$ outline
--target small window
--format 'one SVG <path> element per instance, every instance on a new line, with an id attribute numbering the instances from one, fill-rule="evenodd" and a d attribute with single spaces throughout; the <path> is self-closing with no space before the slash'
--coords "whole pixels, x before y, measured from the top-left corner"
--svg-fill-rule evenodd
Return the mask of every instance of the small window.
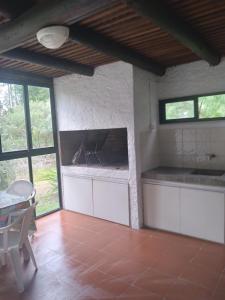
<path id="1" fill-rule="evenodd" d="M 199 117 L 200 119 L 205 118 L 221 118 L 225 117 L 225 94 L 222 94 L 218 95 L 206 96 L 198 97 L 198 105 Z"/>
<path id="2" fill-rule="evenodd" d="M 194 116 L 194 101 L 192 100 L 188 100 L 186 101 L 182 101 L 176 102 L 166 103 L 165 111 L 166 115 L 166 120 L 171 120 L 182 119 L 193 118 Z"/>
<path id="3" fill-rule="evenodd" d="M 160 123 L 171 123 L 182 122 L 205 121 L 214 120 L 225 119 L 225 94 L 220 93 L 215 95 L 210 95 L 192 96 L 183 98 L 166 100 L 159 100 L 159 111 Z"/>

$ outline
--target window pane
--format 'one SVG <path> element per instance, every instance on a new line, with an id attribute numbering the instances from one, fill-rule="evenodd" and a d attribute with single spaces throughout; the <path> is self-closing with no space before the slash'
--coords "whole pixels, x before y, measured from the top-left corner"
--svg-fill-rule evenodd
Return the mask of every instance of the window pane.
<path id="1" fill-rule="evenodd" d="M 59 208 L 58 184 L 57 177 L 56 157 L 55 154 L 49 154 L 47 155 L 36 156 L 32 158 L 32 160 L 34 183 L 37 192 L 35 199 L 39 202 L 36 211 L 38 216 L 56 209 Z"/>
<path id="2" fill-rule="evenodd" d="M 29 175 L 28 162 L 27 158 L 19 158 L 21 159 L 17 159 L 2 161 L 0 161 L 0 190 L 3 190 L 7 188 L 13 181 L 22 179 L 29 180 Z"/>
<path id="3" fill-rule="evenodd" d="M 225 117 L 225 94 L 221 95 L 205 96 L 198 98 L 199 118 L 212 118 Z"/>
<path id="4" fill-rule="evenodd" d="M 166 103 L 166 109 L 165 107 L 166 113 L 166 120 L 181 119 L 189 118 L 193 118 L 194 116 L 194 102 L 193 100 L 189 100 L 187 101 Z"/>
<path id="5" fill-rule="evenodd" d="M 33 148 L 37 148 L 48 147 L 53 146 L 52 120 L 50 102 L 50 95 L 49 88 L 32 86 L 28 86 L 29 98 L 30 110 L 31 120 L 32 138 L 33 144 Z"/>
<path id="6" fill-rule="evenodd" d="M 26 129 L 25 120 L 24 103 L 23 86 L 12 84 L 0 83 L 0 129 L 2 148 L 2 152 L 21 150 L 27 148 Z"/>

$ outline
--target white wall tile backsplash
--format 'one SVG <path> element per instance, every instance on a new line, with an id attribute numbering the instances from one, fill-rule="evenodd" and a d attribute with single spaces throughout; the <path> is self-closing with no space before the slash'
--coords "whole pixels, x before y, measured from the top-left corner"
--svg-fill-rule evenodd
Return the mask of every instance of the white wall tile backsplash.
<path id="1" fill-rule="evenodd" d="M 159 148 L 160 164 L 161 166 L 180 167 L 196 168 L 219 169 L 225 169 L 225 128 L 214 127 L 210 128 L 206 127 L 207 128 L 165 128 L 164 129 L 162 125 L 159 129 Z M 215 154 L 215 158 L 209 159 L 209 154 Z"/>

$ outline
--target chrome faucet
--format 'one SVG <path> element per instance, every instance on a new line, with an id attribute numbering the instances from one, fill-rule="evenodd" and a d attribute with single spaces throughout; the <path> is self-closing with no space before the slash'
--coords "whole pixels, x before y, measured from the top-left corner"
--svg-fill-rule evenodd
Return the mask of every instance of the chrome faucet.
<path id="1" fill-rule="evenodd" d="M 217 156 L 213 153 L 207 153 L 206 156 L 208 160 L 211 160 Z"/>

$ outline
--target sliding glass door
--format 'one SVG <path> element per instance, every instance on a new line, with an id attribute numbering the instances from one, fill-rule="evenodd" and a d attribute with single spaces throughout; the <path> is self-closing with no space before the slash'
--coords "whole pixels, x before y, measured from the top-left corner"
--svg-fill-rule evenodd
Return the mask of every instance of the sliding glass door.
<path id="1" fill-rule="evenodd" d="M 4 83 L 0 83 L 0 190 L 5 189 L 12 181 L 20 179 L 27 179 L 33 182 L 37 191 L 36 199 L 39 203 L 36 212 L 37 216 L 43 215 L 56 210 L 60 208 L 60 183 L 59 176 L 56 132 L 55 113 L 52 98 L 52 91 L 50 86 L 42 86 L 22 84 Z"/>

